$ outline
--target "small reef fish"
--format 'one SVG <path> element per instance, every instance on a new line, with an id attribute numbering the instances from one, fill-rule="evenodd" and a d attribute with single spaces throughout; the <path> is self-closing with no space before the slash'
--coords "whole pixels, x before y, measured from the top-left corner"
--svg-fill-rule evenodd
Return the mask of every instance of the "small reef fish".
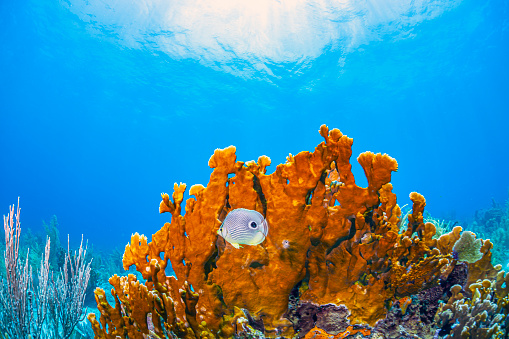
<path id="1" fill-rule="evenodd" d="M 263 215 L 256 211 L 242 208 L 232 210 L 228 214 L 217 232 L 221 236 L 235 248 L 241 248 L 240 244 L 253 245 L 258 245 L 264 241 L 268 233 L 268 225 Z"/>

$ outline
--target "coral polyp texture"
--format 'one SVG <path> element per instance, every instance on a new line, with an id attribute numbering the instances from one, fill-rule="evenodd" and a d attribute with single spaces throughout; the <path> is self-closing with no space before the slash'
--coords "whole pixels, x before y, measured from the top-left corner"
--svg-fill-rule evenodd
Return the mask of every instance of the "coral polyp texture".
<path id="1" fill-rule="evenodd" d="M 401 212 L 391 185 L 391 173 L 399 168 L 396 160 L 385 154 L 363 153 L 357 158 L 369 183 L 364 189 L 356 184 L 350 162 L 353 140 L 335 129 L 322 125 L 319 132 L 324 139 L 313 151 L 291 155 L 270 174 L 265 171 L 272 161 L 263 155 L 257 161 L 237 162 L 234 146 L 216 150 L 208 162 L 213 171 L 207 186 L 195 185 L 190 188 L 184 214 L 182 208 L 186 184 L 175 184 L 172 195 L 162 194 L 160 213 L 171 213 L 171 223 L 167 223 L 149 239 L 135 233 L 126 247 L 123 259 L 124 269 L 134 265 L 147 282 L 138 282 L 133 274 L 128 277 L 113 276 L 110 281 L 116 302 L 114 307 L 107 304 L 104 290 L 96 289 L 96 299 L 102 317 L 89 316 L 97 338 L 143 338 L 147 337 L 212 338 L 257 337 L 344 337 L 351 335 L 399 337 L 402 326 L 398 325 L 397 314 L 414 322 L 407 329 L 418 337 L 434 336 L 436 330 L 432 322 L 438 307 L 438 301 L 456 284 L 496 278 L 498 270 L 491 266 L 491 242 L 478 239 L 473 249 L 466 244 L 460 248 L 476 252 L 478 261 L 462 263 L 453 255 L 453 248 L 462 231 L 461 226 L 435 240 L 436 227 L 431 223 L 423 223 L 424 197 L 415 192 L 410 195 L 413 205 L 406 230 L 400 232 Z M 216 234 L 227 214 L 237 208 L 256 210 L 265 217 L 269 226 L 268 236 L 261 244 L 237 249 Z M 165 269 L 170 264 L 176 275 L 166 276 Z M 418 306 L 417 298 L 425 299 L 429 308 Z M 454 315 L 440 318 L 447 325 Z"/>

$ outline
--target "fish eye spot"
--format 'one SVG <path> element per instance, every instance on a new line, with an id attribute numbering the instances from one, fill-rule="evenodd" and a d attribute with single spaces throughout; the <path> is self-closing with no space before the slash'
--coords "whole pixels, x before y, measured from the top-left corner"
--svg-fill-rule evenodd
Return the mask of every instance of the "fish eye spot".
<path id="1" fill-rule="evenodd" d="M 253 221 L 250 223 L 250 227 L 253 228 L 257 228 L 257 223 Z"/>

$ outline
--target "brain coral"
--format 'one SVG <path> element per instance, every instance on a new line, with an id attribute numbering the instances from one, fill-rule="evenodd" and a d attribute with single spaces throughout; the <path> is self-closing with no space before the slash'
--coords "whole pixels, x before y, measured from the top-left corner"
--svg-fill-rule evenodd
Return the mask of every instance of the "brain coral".
<path id="1" fill-rule="evenodd" d="M 390 183 L 392 172 L 397 170 L 397 161 L 386 154 L 362 153 L 357 159 L 364 171 L 369 186 L 363 188 L 356 185 L 350 162 L 353 140 L 335 129 L 322 125 L 319 132 L 324 139 L 313 151 L 288 156 L 285 163 L 277 165 L 273 173 L 267 175 L 266 168 L 272 163 L 268 157 L 262 155 L 257 161 L 237 162 L 234 146 L 215 150 L 209 161 L 212 172 L 207 186 L 195 185 L 190 188 L 184 214 L 182 208 L 186 184 L 175 185 L 173 195 L 163 194 L 159 212 L 169 212 L 173 217 L 148 242 L 146 237 L 135 234 L 126 248 L 123 260 L 125 269 L 134 265 L 147 281 L 143 285 L 133 276 L 122 278 L 115 276 L 110 279 L 118 305 L 111 307 L 105 301 L 103 290 L 96 290 L 96 298 L 101 315 L 100 323 L 90 315 L 97 338 L 141 338 L 152 333 L 160 337 L 171 331 L 179 337 L 231 337 L 245 322 L 245 317 L 265 331 L 266 336 L 293 336 L 294 326 L 287 315 L 290 295 L 297 295 L 298 301 L 320 305 L 332 303 L 349 307 L 351 324 L 373 324 L 385 316 L 388 304 L 396 297 L 405 297 L 436 284 L 439 278 L 450 271 L 452 239 L 457 240 L 458 235 L 448 234 L 441 240 L 433 239 L 436 230 L 433 224 L 424 224 L 422 215 L 426 201 L 419 193 L 412 193 L 410 197 L 414 204 L 407 231 L 400 234 L 398 229 L 401 213 Z M 270 230 L 267 239 L 259 245 L 236 249 L 217 235 L 217 231 L 228 212 L 238 207 L 259 211 L 267 220 Z M 170 262 L 176 276 L 165 276 L 165 269 Z"/>

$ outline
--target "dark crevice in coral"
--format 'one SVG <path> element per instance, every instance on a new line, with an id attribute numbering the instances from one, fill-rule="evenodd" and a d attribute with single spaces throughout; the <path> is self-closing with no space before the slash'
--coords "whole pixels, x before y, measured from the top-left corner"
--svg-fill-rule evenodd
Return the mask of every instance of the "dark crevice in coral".
<path id="1" fill-rule="evenodd" d="M 292 289 L 289 295 L 288 300 L 288 306 L 287 310 L 283 316 L 293 324 L 294 330 L 297 330 L 297 325 L 300 319 L 300 317 L 297 311 L 298 307 L 300 304 L 300 300 L 301 290 L 302 286 L 307 286 L 309 281 L 309 274 L 306 270 L 306 277 L 302 280 L 297 283 Z"/>
<path id="2" fill-rule="evenodd" d="M 337 239 L 335 243 L 329 248 L 327 249 L 326 254 L 327 255 L 328 255 L 345 240 L 349 240 L 353 238 L 356 232 L 355 223 L 355 217 L 352 217 L 348 219 L 351 223 L 349 234 L 343 237 Z"/>
<path id="3" fill-rule="evenodd" d="M 257 269 L 257 268 L 261 268 L 266 265 L 263 265 L 263 264 L 256 261 L 253 261 L 250 265 L 249 267 Z"/>
<path id="4" fill-rule="evenodd" d="M 259 197 L 262 204 L 263 211 L 263 215 L 266 216 L 267 206 L 267 202 L 264 194 L 263 193 L 259 178 L 255 175 L 253 175 L 253 188 L 257 193 Z"/>
<path id="5" fill-rule="evenodd" d="M 309 282 L 310 277 L 309 266 L 309 258 L 311 251 L 309 248 L 306 254 L 305 269 L 305 274 L 306 272 L 304 279 L 297 284 L 296 286 L 300 287 L 302 283 L 306 283 L 306 286 Z"/>
<path id="6" fill-rule="evenodd" d="M 319 180 L 321 182 L 325 185 L 325 179 L 326 179 L 328 174 L 327 171 L 323 171 Z"/>
<path id="7" fill-rule="evenodd" d="M 231 207 L 231 205 L 229 203 L 229 194 L 226 195 L 225 207 L 228 209 L 232 208 Z"/>
<path id="8" fill-rule="evenodd" d="M 249 325 L 254 329 L 260 331 L 261 333 L 265 333 L 265 328 L 264 323 L 262 318 L 261 316 L 259 320 L 254 319 L 251 315 L 247 309 L 242 309 L 243 312 L 246 316 L 248 320 Z"/>
<path id="9" fill-rule="evenodd" d="M 225 198 L 224 206 L 218 211 L 217 218 L 219 221 L 223 222 L 226 217 L 227 214 L 231 208 L 231 206 L 229 203 L 229 189 L 228 184 L 226 188 L 227 190 Z"/>
<path id="10" fill-rule="evenodd" d="M 181 295 L 185 305 L 185 309 L 186 319 L 190 327 L 195 334 L 200 332 L 200 331 L 196 317 L 196 305 L 198 301 L 199 296 L 191 290 L 191 285 L 183 291 Z"/>
<path id="11" fill-rule="evenodd" d="M 375 232 L 378 224 L 373 219 L 373 212 L 375 207 L 371 207 L 366 210 L 363 215 L 365 219 L 365 222 L 370 225 L 370 228 L 372 232 Z M 376 207 L 378 207 L 377 205 Z"/>
<path id="12" fill-rule="evenodd" d="M 314 187 L 313 189 L 309 190 L 305 198 L 305 204 L 307 205 L 311 205 L 311 201 L 313 196 L 314 191 Z"/>
<path id="13" fill-rule="evenodd" d="M 462 293 L 470 298 L 472 292 L 465 286 L 467 282 L 468 276 L 468 265 L 465 263 L 458 263 L 454 268 L 447 278 L 440 281 L 440 285 L 445 293 L 447 294 L 447 298 L 450 298 L 452 295 L 450 288 L 455 285 L 460 285 L 463 289 Z"/>
<path id="14" fill-rule="evenodd" d="M 294 325 L 296 324 L 298 319 L 296 317 L 296 311 L 299 301 L 299 289 L 302 284 L 302 281 L 301 281 L 295 285 L 292 289 L 289 295 L 288 306 L 287 310 L 283 316 L 283 317 L 287 319 Z"/>
<path id="15" fill-rule="evenodd" d="M 312 246 L 318 246 L 321 242 L 319 238 L 318 239 L 316 238 L 311 238 L 311 242 Z"/>
<path id="16" fill-rule="evenodd" d="M 317 184 L 314 188 L 313 188 L 309 190 L 305 198 L 305 204 L 307 205 L 311 205 L 314 191 L 318 185 L 318 181 Z M 319 181 L 320 182 L 325 185 L 325 180 L 327 177 L 327 173 L 325 170 L 321 175 Z"/>
<path id="17" fill-rule="evenodd" d="M 224 205 L 218 213 L 217 218 L 219 221 L 223 222 L 227 214 L 231 208 L 231 206 L 229 202 L 229 190 L 235 176 L 235 173 L 228 173 L 228 178 L 226 182 L 226 192 Z"/>
<path id="18" fill-rule="evenodd" d="M 358 281 L 356 282 L 359 284 L 363 286 L 367 286 L 368 285 L 369 275 L 367 273 L 363 273 L 360 277 Z"/>
<path id="19" fill-rule="evenodd" d="M 220 301 L 223 307 L 226 307 L 226 302 L 225 304 L 222 288 L 218 285 L 214 284 L 214 285 L 217 289 L 217 293 L 216 295 L 217 297 Z"/>
<path id="20" fill-rule="evenodd" d="M 208 276 L 211 271 L 212 273 L 212 270 L 217 268 L 216 264 L 217 260 L 220 257 L 218 256 L 219 252 L 217 246 L 216 246 L 214 251 L 212 254 L 205 263 L 204 266 L 205 276 L 205 280 L 208 280 Z"/>

